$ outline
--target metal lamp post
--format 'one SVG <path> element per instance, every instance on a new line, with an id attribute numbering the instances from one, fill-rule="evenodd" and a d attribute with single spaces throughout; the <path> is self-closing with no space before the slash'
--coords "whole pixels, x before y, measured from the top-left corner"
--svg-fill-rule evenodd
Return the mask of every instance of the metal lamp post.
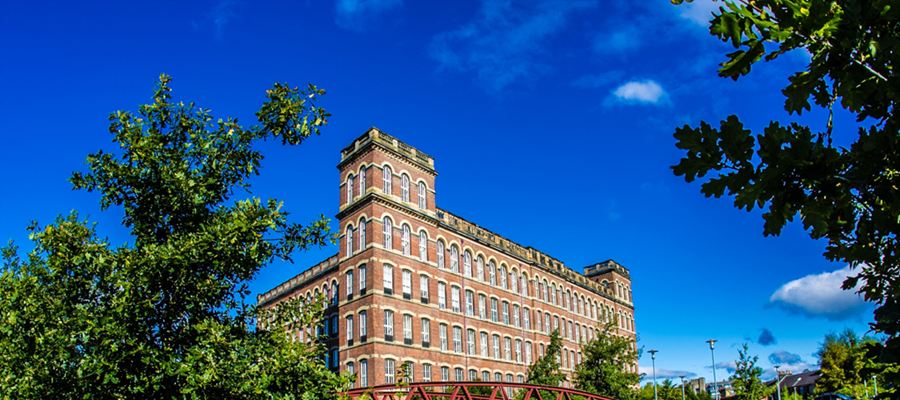
<path id="1" fill-rule="evenodd" d="M 787 376 L 786 374 L 783 378 L 781 377 L 780 376 L 780 370 L 779 372 L 780 365 L 775 365 L 774 368 L 776 372 L 776 380 L 777 396 L 777 400 L 781 400 L 781 382 L 788 377 Z"/>
<path id="2" fill-rule="evenodd" d="M 714 354 L 714 347 L 717 340 L 713 339 L 710 339 L 706 341 L 709 345 L 710 351 L 711 351 L 712 361 L 713 383 L 714 389 L 714 399 L 719 400 L 719 394 L 716 375 L 716 368 Z"/>
<path id="3" fill-rule="evenodd" d="M 682 396 L 682 400 L 685 400 L 685 382 L 684 380 L 685 376 L 683 375 L 679 376 L 679 377 L 681 381 Z"/>
<path id="4" fill-rule="evenodd" d="M 652 349 L 648 351 L 651 355 L 652 364 L 653 382 L 654 396 L 654 400 L 658 400 L 657 393 L 656 377 L 655 370 L 655 356 L 658 351 L 659 350 L 653 349 Z"/>

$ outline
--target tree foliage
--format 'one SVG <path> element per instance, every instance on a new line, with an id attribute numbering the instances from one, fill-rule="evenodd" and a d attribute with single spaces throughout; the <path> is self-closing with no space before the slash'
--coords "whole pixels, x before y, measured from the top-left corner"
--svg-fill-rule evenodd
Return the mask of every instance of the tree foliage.
<path id="1" fill-rule="evenodd" d="M 839 334 L 832 333 L 825 336 L 824 341 L 816 354 L 820 362 L 821 377 L 817 380 L 816 389 L 819 393 L 834 392 L 846 394 L 856 398 L 866 398 L 866 385 L 873 383 L 872 378 L 884 374 L 887 369 L 896 369 L 896 365 L 888 365 L 877 363 L 869 353 L 878 345 L 878 341 L 869 337 L 859 337 L 853 331 L 848 329 Z M 882 387 L 881 393 L 887 394 L 891 392 L 888 388 Z"/>
<path id="2" fill-rule="evenodd" d="M 248 280 L 274 259 L 288 259 L 293 252 L 328 242 L 329 235 L 325 219 L 306 225 L 290 222 L 279 201 L 254 198 L 236 199 L 236 189 L 246 189 L 248 178 L 258 173 L 263 156 L 254 146 L 260 141 L 276 138 L 289 145 L 300 144 L 327 122 L 328 113 L 315 103 L 325 92 L 311 85 L 304 90 L 278 84 L 266 92 L 267 99 L 257 114 L 258 124 L 245 128 L 235 118 L 215 119 L 209 110 L 172 100 L 169 77 L 163 74 L 150 104 L 140 106 L 137 113 L 118 111 L 110 116 L 109 130 L 118 149 L 89 155 L 87 172 L 72 175 L 74 188 L 99 193 L 103 209 L 113 206 L 124 211 L 123 224 L 131 233 L 127 244 L 114 245 L 97 233 L 96 226 L 73 213 L 45 226 L 30 226 L 33 249 L 23 256 L 13 244 L 4 249 L 0 286 L 0 398 L 32 399 L 209 398 L 252 399 L 330 398 L 346 380 L 329 371 L 322 362 L 323 350 L 318 344 L 293 343 L 285 332 L 319 322 L 318 306 L 291 301 L 262 316 L 271 330 L 255 329 L 257 310 L 244 302 Z"/>
<path id="3" fill-rule="evenodd" d="M 576 388 L 589 392 L 616 399 L 625 400 L 634 398 L 636 394 L 634 389 L 639 383 L 640 375 L 625 368 L 636 363 L 638 356 L 633 339 L 620 336 L 614 334 L 615 328 L 613 324 L 607 324 L 601 332 L 593 339 L 582 345 L 582 361 L 576 368 L 574 379 Z"/>
<path id="4" fill-rule="evenodd" d="M 900 257 L 898 246 L 900 227 L 900 118 L 893 115 L 900 92 L 900 81 L 893 70 L 900 56 L 900 10 L 892 0 L 744 0 L 723 2 L 710 24 L 710 33 L 735 48 L 720 65 L 719 75 L 736 80 L 749 73 L 753 65 L 761 60 L 771 61 L 790 51 L 806 51 L 810 58 L 806 68 L 790 75 L 783 90 L 785 113 L 798 115 L 816 108 L 827 111 L 828 117 L 818 129 L 798 123 L 771 122 L 760 132 L 753 133 L 733 114 L 715 126 L 703 121 L 698 127 L 684 126 L 675 130 L 676 146 L 686 154 L 672 170 L 689 182 L 705 177 L 701 191 L 708 197 L 733 196 L 735 207 L 747 210 L 764 207 L 764 235 L 778 235 L 786 223 L 798 216 L 811 238 L 827 240 L 826 258 L 847 263 L 859 273 L 843 282 L 846 290 L 860 288 L 866 299 L 878 303 L 873 329 L 888 336 L 881 355 L 884 362 L 897 362 L 900 355 Z M 858 125 L 849 132 L 833 132 L 833 115 L 836 109 L 855 115 Z M 832 133 L 856 139 L 846 148 L 833 145 Z M 890 377 L 897 384 L 900 377 Z"/>
<path id="5" fill-rule="evenodd" d="M 735 362 L 735 371 L 730 379 L 737 400 L 757 400 L 762 399 L 769 395 L 773 388 L 768 387 L 761 379 L 761 375 L 763 371 L 757 364 L 758 360 L 758 356 L 749 354 L 749 346 L 745 342 L 738 351 L 738 358 Z"/>
<path id="6" fill-rule="evenodd" d="M 558 329 L 554 329 L 550 335 L 550 342 L 547 346 L 544 355 L 538 358 L 528 367 L 527 376 L 527 382 L 531 384 L 551 386 L 559 386 L 562 381 L 566 379 L 565 374 L 560 371 L 560 360 L 562 348 L 562 341 Z"/>

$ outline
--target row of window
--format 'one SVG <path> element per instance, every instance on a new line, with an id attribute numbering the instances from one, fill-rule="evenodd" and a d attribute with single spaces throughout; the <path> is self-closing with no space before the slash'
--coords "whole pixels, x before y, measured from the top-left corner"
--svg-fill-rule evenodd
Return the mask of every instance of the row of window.
<path id="1" fill-rule="evenodd" d="M 422 382 L 431 382 L 433 378 L 432 363 L 421 363 L 421 374 L 417 373 L 415 364 L 411 361 L 404 362 L 404 369 L 398 369 L 397 360 L 387 357 L 384 361 L 384 384 L 394 384 L 405 374 L 408 382 L 417 381 L 419 376 Z M 346 370 L 351 376 L 355 375 L 356 379 L 351 383 L 351 387 L 369 387 L 369 368 L 367 359 L 362 359 L 358 361 L 359 369 L 354 361 L 346 362 Z M 439 366 L 440 376 L 440 381 L 451 381 L 451 376 L 454 381 L 464 381 L 464 369 L 459 367 L 454 368 L 452 376 L 450 366 Z M 486 382 L 490 381 L 503 382 L 504 374 L 495 371 L 492 378 L 491 371 L 483 370 L 481 374 L 481 380 Z M 468 369 L 468 380 L 473 381 L 477 380 L 479 375 L 477 369 Z M 518 383 L 524 383 L 525 378 L 524 374 L 517 374 L 515 378 Z M 513 374 L 507 373 L 505 377 L 507 382 L 513 382 Z"/>
<path id="2" fill-rule="evenodd" d="M 528 307 L 521 307 L 517 304 L 511 304 L 505 300 L 500 301 L 496 296 L 488 299 L 486 294 L 481 293 L 477 294 L 477 317 L 483 320 L 487 320 L 528 330 L 532 329 L 532 313 Z M 567 322 L 565 317 L 553 316 L 551 328 L 551 316 L 550 312 L 545 312 L 542 320 L 540 310 L 535 310 L 535 320 L 538 330 L 548 334 L 554 329 L 560 329 L 563 336 L 579 342 L 587 339 L 587 332 L 590 328 L 569 320 L 567 329 Z M 401 272 L 401 291 L 403 298 L 408 299 L 413 299 L 413 272 L 404 268 Z M 390 264 L 383 264 L 382 285 L 385 294 L 394 294 L 394 267 Z M 461 287 L 451 284 L 449 310 L 456 313 L 462 313 L 461 300 Z M 424 304 L 431 303 L 429 277 L 423 274 L 419 276 L 419 299 Z M 464 290 L 465 314 L 470 317 L 476 317 L 475 291 Z M 448 308 L 446 283 L 437 281 L 437 307 L 443 310 Z M 626 317 L 626 313 L 620 311 L 618 324 L 625 329 L 633 330 L 633 319 Z M 614 319 L 611 307 L 604 306 L 598 319 L 604 322 L 610 322 Z M 348 271 L 348 279 L 352 281 L 352 271 Z M 490 313 L 487 312 L 488 301 L 490 305 Z"/>
<path id="3" fill-rule="evenodd" d="M 439 268 L 448 269 L 452 272 L 460 273 L 460 260 L 462 264 L 462 274 L 499 288 L 519 294 L 520 288 L 523 296 L 531 296 L 528 283 L 531 282 L 538 299 L 583 315 L 587 316 L 594 305 L 583 296 L 546 279 L 529 280 L 527 274 L 519 274 L 516 268 L 509 270 L 502 263 L 499 268 L 492 259 L 486 262 L 482 254 L 474 258 L 474 271 L 472 251 L 468 250 L 463 251 L 461 261 L 459 247 L 454 243 L 447 250 L 443 240 L 439 238 L 436 242 L 436 263 Z M 345 234 L 346 250 L 348 256 L 365 248 L 367 243 L 366 239 L 367 221 L 362 217 L 356 228 L 352 223 L 347 225 Z M 394 250 L 394 226 L 392 218 L 385 215 L 382 219 L 382 230 L 383 248 L 390 250 Z M 406 256 L 412 256 L 412 230 L 409 224 L 403 223 L 400 229 L 400 253 Z M 423 228 L 417 232 L 417 257 L 422 261 L 428 262 L 428 234 Z M 617 282 L 618 297 L 630 301 L 630 288 Z M 608 286 L 608 282 L 603 283 Z"/>
<path id="4" fill-rule="evenodd" d="M 347 196 L 347 203 L 352 202 L 357 194 L 364 195 L 367 188 L 367 177 L 368 166 L 362 165 L 357 175 L 350 172 L 345 183 Z M 382 166 L 382 191 L 387 194 L 393 194 L 393 181 L 394 175 L 389 165 Z M 404 172 L 400 174 L 400 197 L 403 202 L 411 202 L 410 195 L 410 176 Z M 417 182 L 417 205 L 419 209 L 425 209 L 427 206 L 427 187 L 424 181 Z M 355 192 L 358 184 L 358 193 Z"/>

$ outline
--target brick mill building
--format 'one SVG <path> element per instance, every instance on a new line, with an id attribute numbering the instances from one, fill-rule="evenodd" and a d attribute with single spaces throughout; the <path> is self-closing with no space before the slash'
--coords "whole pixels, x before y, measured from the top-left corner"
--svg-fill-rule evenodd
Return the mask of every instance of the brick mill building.
<path id="1" fill-rule="evenodd" d="M 581 359 L 580 343 L 595 337 L 605 321 L 615 321 L 617 334 L 635 338 L 635 327 L 629 270 L 611 260 L 585 267 L 583 274 L 574 271 L 556 259 L 533 248 L 525 247 L 436 206 L 434 158 L 373 127 L 340 152 L 340 207 L 337 216 L 341 233 L 338 253 L 257 298 L 261 307 L 270 307 L 284 299 L 299 296 L 311 299 L 322 293 L 328 301 L 321 333 L 328 337 L 327 366 L 357 374 L 356 387 L 395 383 L 400 365 L 409 364 L 413 381 L 459 381 L 470 380 L 524 382 L 528 366 L 543 353 L 551 331 L 557 328 L 563 338 L 562 371 L 570 376 Z M 299 340 L 308 340 L 309 332 L 295 332 Z M 637 372 L 637 364 L 627 367 Z"/>

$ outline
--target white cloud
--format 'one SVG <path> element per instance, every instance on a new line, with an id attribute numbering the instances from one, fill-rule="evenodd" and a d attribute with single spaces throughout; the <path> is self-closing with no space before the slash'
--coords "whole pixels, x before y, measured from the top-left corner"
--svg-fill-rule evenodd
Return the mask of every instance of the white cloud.
<path id="1" fill-rule="evenodd" d="M 594 0 L 537 0 L 518 3 L 502 0 L 484 0 L 477 16 L 473 21 L 454 30 L 438 34 L 433 38 L 429 51 L 431 57 L 444 69 L 450 69 L 462 72 L 474 72 L 479 80 L 490 90 L 498 91 L 520 80 L 532 78 L 547 72 L 550 68 L 541 58 L 545 53 L 545 42 L 565 28 L 574 12 L 595 6 Z"/>
<path id="2" fill-rule="evenodd" d="M 399 6 L 402 4 L 402 0 L 338 0 L 336 3 L 336 22 L 338 26 L 347 29 L 360 31 L 364 30 L 370 21 L 380 14 L 386 11 Z"/>
<path id="3" fill-rule="evenodd" d="M 854 274 L 848 266 L 835 271 L 809 275 L 787 282 L 775 291 L 770 298 L 770 303 L 788 311 L 814 317 L 822 317 L 832 320 L 842 320 L 857 317 L 869 306 L 855 290 L 843 290 L 841 287 L 845 279 Z"/>
<path id="4" fill-rule="evenodd" d="M 636 80 L 624 83 L 615 89 L 612 93 L 615 99 L 622 103 L 631 104 L 659 104 L 664 103 L 667 99 L 667 95 L 663 88 L 656 82 L 652 80 Z"/>
<path id="5" fill-rule="evenodd" d="M 708 27 L 712 17 L 712 13 L 717 10 L 722 5 L 712 0 L 695 0 L 690 3 L 686 2 L 678 6 L 680 16 L 702 27 Z"/>

